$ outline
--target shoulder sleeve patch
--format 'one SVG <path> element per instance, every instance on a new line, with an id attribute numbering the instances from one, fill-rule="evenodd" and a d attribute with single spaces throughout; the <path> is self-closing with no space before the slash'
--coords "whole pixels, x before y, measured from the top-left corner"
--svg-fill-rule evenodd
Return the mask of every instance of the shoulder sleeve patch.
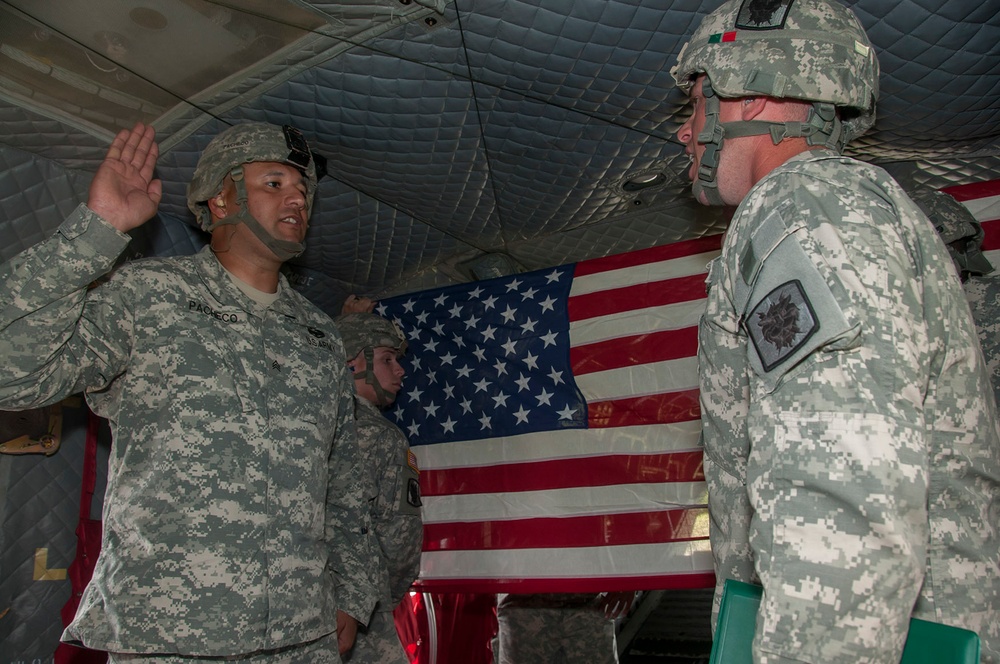
<path id="1" fill-rule="evenodd" d="M 769 372 L 793 355 L 807 342 L 820 327 L 812 306 L 799 280 L 791 280 L 775 288 L 765 296 L 748 312 L 745 322 L 745 327 L 749 337 L 754 346 L 765 372 Z"/>
<path id="2" fill-rule="evenodd" d="M 748 339 L 748 362 L 760 381 L 760 386 L 769 392 L 774 390 L 787 372 L 797 366 L 811 354 L 834 341 L 852 333 L 854 325 L 849 323 L 834 292 L 798 240 L 796 232 L 779 233 L 780 227 L 764 222 L 766 227 L 752 241 L 765 243 L 754 247 L 755 256 L 761 257 L 749 283 L 737 278 L 735 303 L 741 316 L 741 324 Z"/>

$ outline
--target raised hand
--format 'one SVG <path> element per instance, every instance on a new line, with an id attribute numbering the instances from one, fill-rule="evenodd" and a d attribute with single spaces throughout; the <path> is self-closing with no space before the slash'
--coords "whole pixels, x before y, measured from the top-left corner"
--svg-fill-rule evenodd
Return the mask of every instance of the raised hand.
<path id="1" fill-rule="evenodd" d="M 87 206 L 121 232 L 126 232 L 139 226 L 155 215 L 162 193 L 162 182 L 152 177 L 158 154 L 154 127 L 138 122 L 132 129 L 120 131 L 114 139 L 90 186 Z"/>

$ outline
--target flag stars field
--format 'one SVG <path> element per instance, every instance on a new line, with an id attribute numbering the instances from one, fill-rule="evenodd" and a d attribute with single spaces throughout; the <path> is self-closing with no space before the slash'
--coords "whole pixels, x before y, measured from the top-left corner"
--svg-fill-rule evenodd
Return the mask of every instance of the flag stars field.
<path id="1" fill-rule="evenodd" d="M 498 592 L 599 592 L 611 584 L 624 589 L 712 586 L 712 563 L 707 537 L 706 493 L 700 447 L 695 330 L 703 307 L 706 266 L 719 253 L 719 235 L 564 266 L 382 299 L 375 311 L 399 323 L 411 345 L 401 362 L 408 373 L 391 412 L 406 433 L 419 465 L 425 535 L 419 583 L 427 591 Z"/>

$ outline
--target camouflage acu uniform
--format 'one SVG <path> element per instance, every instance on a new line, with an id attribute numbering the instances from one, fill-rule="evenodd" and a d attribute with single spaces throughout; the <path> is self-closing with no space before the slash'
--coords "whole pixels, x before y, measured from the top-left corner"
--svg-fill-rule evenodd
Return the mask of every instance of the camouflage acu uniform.
<path id="1" fill-rule="evenodd" d="M 1000 275 L 982 253 L 982 246 L 985 234 L 980 224 L 969 210 L 947 193 L 923 187 L 912 194 L 912 198 L 931 220 L 946 246 L 963 284 L 980 340 L 997 403 L 1000 404 Z"/>
<path id="2" fill-rule="evenodd" d="M 345 660 L 351 664 L 408 664 L 409 660 L 404 651 L 398 635 L 392 613 L 418 575 L 423 536 L 420 503 L 419 477 L 415 459 L 401 430 L 385 418 L 376 406 L 362 397 L 356 396 L 356 422 L 361 458 L 359 465 L 368 471 L 367 489 L 363 492 L 368 500 L 373 531 L 380 549 L 379 603 L 366 629 L 359 629 L 355 646 Z"/>
<path id="3" fill-rule="evenodd" d="M 996 403 L 1000 405 L 1000 275 L 995 271 L 988 275 L 970 277 L 964 286 L 973 318 L 976 324 L 989 375 L 992 383 Z"/>
<path id="4" fill-rule="evenodd" d="M 84 390 L 92 410 L 110 420 L 114 437 L 104 512 L 103 548 L 92 580 L 63 639 L 97 649 L 124 652 L 229 655 L 290 647 L 334 633 L 336 610 L 367 617 L 375 602 L 374 589 L 362 582 L 373 551 L 361 529 L 361 501 L 342 490 L 352 479 L 357 451 L 351 403 L 353 390 L 343 365 L 341 339 L 331 320 L 281 280 L 278 299 L 265 310 L 242 293 L 209 250 L 187 257 L 138 261 L 118 269 L 107 283 L 89 290 L 87 286 L 109 270 L 129 239 L 81 204 L 50 239 L 22 253 L 0 269 L 5 294 L 0 307 L 0 404 L 6 408 L 32 408 Z M 341 574 L 336 597 L 328 563 Z M 315 661 L 338 661 L 335 651 Z"/>
<path id="5" fill-rule="evenodd" d="M 910 616 L 975 629 L 983 639 L 984 662 L 1000 658 L 1000 431 L 972 321 L 942 243 L 922 213 L 883 170 L 822 150 L 794 157 L 757 183 L 736 211 L 720 257 L 710 266 L 708 306 L 701 325 L 699 353 L 706 467 L 712 523 L 711 535 L 720 586 L 727 577 L 762 584 L 765 590 L 754 644 L 755 662 L 898 663 Z"/>
<path id="6" fill-rule="evenodd" d="M 614 664 L 618 662 L 614 620 L 606 618 L 600 606 L 599 594 L 540 594 L 534 595 L 500 594 L 497 603 L 498 637 L 498 664 L 575 664 L 579 662 L 590 664 Z"/>

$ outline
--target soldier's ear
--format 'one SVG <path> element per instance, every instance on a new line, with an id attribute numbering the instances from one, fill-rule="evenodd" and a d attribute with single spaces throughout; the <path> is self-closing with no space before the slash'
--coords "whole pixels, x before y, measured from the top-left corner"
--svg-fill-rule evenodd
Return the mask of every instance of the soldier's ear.
<path id="1" fill-rule="evenodd" d="M 221 193 L 210 198 L 207 202 L 211 215 L 215 218 L 221 219 L 227 216 L 228 212 L 224 195 Z"/>

